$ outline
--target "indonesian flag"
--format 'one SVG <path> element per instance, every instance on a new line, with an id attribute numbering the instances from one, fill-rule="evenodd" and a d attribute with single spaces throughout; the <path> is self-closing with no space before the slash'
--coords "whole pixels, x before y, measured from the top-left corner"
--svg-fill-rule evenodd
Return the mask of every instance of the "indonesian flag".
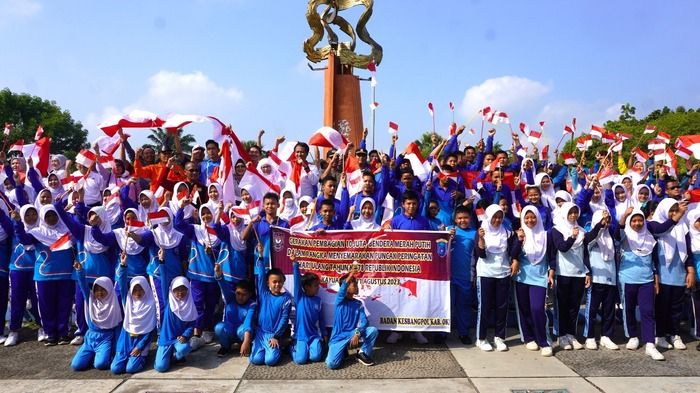
<path id="1" fill-rule="evenodd" d="M 427 179 L 431 171 L 430 163 L 425 160 L 420 152 L 420 150 L 415 142 L 411 142 L 407 147 L 404 152 L 404 159 L 408 159 L 411 164 L 412 170 L 415 176 L 419 178 L 423 182 Z"/>
<path id="2" fill-rule="evenodd" d="M 509 118 L 506 112 L 495 111 L 490 113 L 490 117 L 489 115 L 488 121 L 493 124 L 503 123 L 508 124 L 510 124 Z"/>
<path id="3" fill-rule="evenodd" d="M 601 140 L 604 133 L 607 133 L 607 130 L 601 126 L 595 125 L 591 125 L 590 135 L 595 139 Z"/>
<path id="4" fill-rule="evenodd" d="M 286 161 L 284 161 L 272 151 L 268 152 L 268 157 L 272 162 L 271 166 L 273 171 L 277 171 L 281 174 L 283 178 L 288 178 L 292 171 L 292 160 L 295 160 L 295 158 L 291 157 Z"/>
<path id="5" fill-rule="evenodd" d="M 50 159 L 50 147 L 51 143 L 49 138 L 43 137 L 31 144 L 24 144 L 23 140 L 19 140 L 10 147 L 9 151 L 17 151 L 21 152 L 23 157 L 32 159 L 34 166 L 42 176 L 48 176 L 48 171 Z"/>
<path id="6" fill-rule="evenodd" d="M 36 131 L 35 135 L 34 140 L 37 141 L 43 137 L 44 131 L 42 126 L 40 125 L 39 125 Z"/>
<path id="7" fill-rule="evenodd" d="M 663 149 L 656 149 L 653 151 L 654 155 L 654 161 L 656 162 L 662 161 L 666 161 L 670 160 L 666 153 L 666 150 L 662 148 Z"/>
<path id="8" fill-rule="evenodd" d="M 623 140 L 619 139 L 610 144 L 609 151 L 614 152 L 619 152 L 622 150 L 623 146 Z"/>
<path id="9" fill-rule="evenodd" d="M 102 152 L 109 155 L 113 155 L 122 143 L 121 136 L 117 134 L 110 136 L 102 136 L 98 138 L 95 142 L 100 150 Z M 131 136 L 127 134 L 124 134 L 126 138 Z"/>
<path id="10" fill-rule="evenodd" d="M 453 103 L 454 102 L 449 102 L 449 107 L 451 112 L 454 112 L 455 107 Z"/>
<path id="11" fill-rule="evenodd" d="M 657 136 L 658 138 L 658 139 L 662 140 L 665 144 L 669 144 L 671 139 L 671 136 L 668 134 L 662 131 L 660 131 Z"/>
<path id="12" fill-rule="evenodd" d="M 251 218 L 258 213 L 260 208 L 261 202 L 260 200 L 256 200 L 244 207 L 242 206 L 235 206 L 231 208 L 231 212 L 235 215 L 241 218 L 247 218 L 245 217 Z"/>
<path id="13" fill-rule="evenodd" d="M 665 149 L 666 145 L 667 144 L 663 141 L 659 139 L 653 139 L 649 141 L 648 146 L 648 150 L 661 150 Z"/>
<path id="14" fill-rule="evenodd" d="M 265 194 L 269 192 L 273 192 L 279 195 L 281 192 L 280 186 L 272 183 L 258 172 L 256 166 L 251 162 L 248 161 L 246 171 L 241 180 L 239 186 L 241 188 L 246 185 L 251 185 L 251 191 L 255 199 L 262 199 Z"/>
<path id="15" fill-rule="evenodd" d="M 491 112 L 491 108 L 488 106 L 478 111 L 480 112 L 483 118 L 483 120 L 487 120 Z"/>
<path id="16" fill-rule="evenodd" d="M 300 213 L 295 216 L 288 219 L 289 224 L 290 228 L 290 231 L 300 231 L 304 230 L 304 225 L 306 221 L 305 217 Z"/>
<path id="17" fill-rule="evenodd" d="M 377 109 L 379 105 L 379 103 L 378 102 L 374 102 L 370 104 L 370 109 L 373 111 Z"/>
<path id="18" fill-rule="evenodd" d="M 234 176 L 234 165 L 231 152 L 231 143 L 228 139 L 223 142 L 221 153 L 221 163 L 218 172 L 218 177 L 216 181 L 222 186 L 222 192 L 223 194 L 220 199 L 225 203 L 232 203 L 236 200 L 235 191 L 236 186 Z"/>
<path id="19" fill-rule="evenodd" d="M 477 218 L 480 222 L 484 221 L 486 218 L 486 214 L 484 209 L 482 208 L 476 208 L 475 211 Z"/>
<path id="20" fill-rule="evenodd" d="M 631 134 L 619 133 L 617 133 L 616 136 L 619 139 L 625 141 L 625 140 L 629 140 L 632 136 Z"/>
<path id="21" fill-rule="evenodd" d="M 96 126 L 103 130 L 107 135 L 112 136 L 117 133 L 120 128 L 148 128 L 161 127 L 166 122 L 155 114 L 150 112 L 139 110 L 135 110 L 126 115 L 118 115 L 108 118 Z"/>
<path id="22" fill-rule="evenodd" d="M 309 141 L 309 145 L 330 148 L 341 150 L 345 149 L 348 143 L 347 139 L 338 131 L 330 127 L 324 126 L 317 130 L 311 137 Z"/>
<path id="23" fill-rule="evenodd" d="M 521 122 L 519 126 L 521 130 L 524 134 L 528 136 L 528 141 L 533 144 L 537 144 L 542 134 L 542 131 L 538 131 L 532 130 L 524 123 Z"/>
<path id="24" fill-rule="evenodd" d="M 9 151 L 15 151 L 22 152 L 22 148 L 24 144 L 24 143 L 23 139 L 20 139 L 18 140 L 10 146 Z"/>
<path id="25" fill-rule="evenodd" d="M 563 153 L 562 152 L 561 157 L 566 165 L 576 165 L 577 163 L 577 161 L 574 155 L 569 153 Z"/>
<path id="26" fill-rule="evenodd" d="M 700 135 L 688 135 L 684 136 L 679 136 L 677 143 L 681 145 L 687 149 L 693 152 L 694 159 L 700 159 Z"/>
<path id="27" fill-rule="evenodd" d="M 452 122 L 449 127 L 449 135 L 451 136 L 455 135 L 457 130 L 457 126 L 456 123 Z"/>
<path id="28" fill-rule="evenodd" d="M 547 145 L 540 151 L 540 155 L 539 159 L 543 161 L 548 159 L 548 157 L 549 145 Z"/>
<path id="29" fill-rule="evenodd" d="M 361 191 L 362 185 L 362 173 L 357 156 L 353 155 L 348 155 L 346 160 L 344 169 L 346 174 L 347 186 L 348 192 L 350 196 L 354 195 Z"/>
<path id="30" fill-rule="evenodd" d="M 94 152 L 84 149 L 76 156 L 76 163 L 77 163 L 89 168 L 96 160 L 97 158 Z"/>
<path id="31" fill-rule="evenodd" d="M 4 135 L 7 136 L 9 135 L 13 127 L 13 126 L 11 123 L 5 122 L 4 131 Z"/>
<path id="32" fill-rule="evenodd" d="M 76 176 L 68 175 L 63 178 L 60 181 L 62 185 L 66 186 L 66 188 L 70 188 L 70 187 L 73 183 L 77 183 L 79 181 L 84 177 L 80 176 Z"/>
<path id="33" fill-rule="evenodd" d="M 138 228 L 146 226 L 144 225 L 146 224 L 142 221 L 134 219 L 133 219 L 126 221 L 126 226 L 133 228 Z"/>
<path id="34" fill-rule="evenodd" d="M 603 133 L 601 140 L 602 143 L 605 144 L 611 144 L 615 142 L 616 141 L 616 137 L 615 134 L 609 133 L 605 132 L 607 133 Z"/>
<path id="35" fill-rule="evenodd" d="M 434 110 L 432 102 L 429 102 L 428 105 L 428 110 L 431 117 L 434 117 Z"/>
<path id="36" fill-rule="evenodd" d="M 585 151 L 589 149 L 592 145 L 593 141 L 590 135 L 584 135 L 586 136 L 582 136 L 577 139 L 577 149 L 580 151 Z"/>
<path id="37" fill-rule="evenodd" d="M 517 150 L 516 154 L 524 159 L 525 158 L 526 158 L 528 153 L 528 149 L 527 147 L 519 146 L 521 147 Z M 494 160 L 494 162 L 498 162 L 496 161 Z"/>
<path id="38" fill-rule="evenodd" d="M 677 146 L 677 149 L 675 153 L 677 157 L 678 156 L 679 156 L 686 160 L 689 160 L 692 155 L 693 157 L 693 152 L 683 146 Z"/>
<path id="39" fill-rule="evenodd" d="M 388 132 L 392 135 L 396 135 L 398 134 L 399 126 L 398 124 L 391 121 L 389 121 L 389 128 Z"/>
<path id="40" fill-rule="evenodd" d="M 469 129 L 469 134 L 471 135 L 475 135 L 475 130 L 472 128 Z"/>
<path id="41" fill-rule="evenodd" d="M 542 130 L 544 129 L 545 121 L 539 121 L 540 129 Z"/>
<path id="42" fill-rule="evenodd" d="M 371 86 L 374 87 L 377 85 L 376 72 L 376 64 L 374 61 L 374 59 L 370 59 L 370 61 L 367 66 L 367 69 L 370 71 L 371 75 Z"/>
<path id="43" fill-rule="evenodd" d="M 615 171 L 606 168 L 602 168 L 598 173 L 597 176 L 600 184 L 603 185 L 607 185 L 612 183 L 616 181 L 617 177 Z"/>
<path id="44" fill-rule="evenodd" d="M 656 132 L 656 126 L 652 125 L 647 125 L 644 131 L 644 134 L 651 134 L 655 132 Z"/>
<path id="45" fill-rule="evenodd" d="M 163 210 L 158 210 L 158 211 L 150 213 L 147 214 L 148 222 L 149 220 L 150 225 L 155 225 L 168 222 L 169 220 L 169 216 L 167 212 Z"/>
<path id="46" fill-rule="evenodd" d="M 393 219 L 395 208 L 395 199 L 389 194 L 387 194 L 385 199 L 382 204 L 383 212 L 380 224 L 382 228 L 390 227 L 391 220 Z"/>
<path id="47" fill-rule="evenodd" d="M 576 131 L 576 118 L 573 118 L 572 123 L 571 125 L 566 125 L 564 126 L 563 135 L 570 134 L 574 134 Z"/>
<path id="48" fill-rule="evenodd" d="M 66 250 L 70 249 L 71 246 L 72 248 L 71 232 L 66 232 L 54 242 L 49 246 L 50 251 L 57 251 Z"/>
<path id="49" fill-rule="evenodd" d="M 645 153 L 638 147 L 635 147 L 631 152 L 633 155 L 634 153 L 637 161 L 646 162 L 649 158 L 649 156 Z"/>
<path id="50" fill-rule="evenodd" d="M 665 166 L 666 166 L 668 172 L 671 176 L 676 177 L 677 175 L 677 161 L 676 156 L 670 148 L 667 148 L 666 151 L 667 161 Z"/>

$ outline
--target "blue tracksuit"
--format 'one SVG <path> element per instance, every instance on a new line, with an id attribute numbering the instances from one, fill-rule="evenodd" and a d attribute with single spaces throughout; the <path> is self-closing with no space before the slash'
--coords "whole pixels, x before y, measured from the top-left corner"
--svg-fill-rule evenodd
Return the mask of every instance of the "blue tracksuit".
<path id="1" fill-rule="evenodd" d="M 221 277 L 217 277 L 216 279 L 221 291 L 225 304 L 223 320 L 215 325 L 215 333 L 218 341 L 223 348 L 229 348 L 234 342 L 238 341 L 242 342 L 246 332 L 253 334 L 253 319 L 257 305 L 254 300 L 250 300 L 246 303 L 242 305 L 238 304 L 230 284 Z"/>
<path id="2" fill-rule="evenodd" d="M 301 276 L 298 262 L 294 262 L 293 266 L 294 276 L 294 296 L 296 308 L 295 334 L 296 338 L 296 343 L 292 348 L 292 357 L 294 362 L 298 364 L 303 364 L 309 361 L 316 362 L 321 360 L 323 351 L 322 338 L 327 335 L 325 323 L 323 319 L 323 315 L 321 298 L 317 296 L 310 297 L 305 294 L 302 287 Z"/>
<path id="3" fill-rule="evenodd" d="M 467 336 L 469 333 L 469 328 L 473 326 L 474 322 L 473 304 L 474 300 L 474 290 L 472 286 L 471 268 L 477 231 L 473 229 L 465 229 L 455 226 L 455 235 L 452 241 L 452 251 L 450 261 L 452 313 L 453 314 L 459 336 Z"/>

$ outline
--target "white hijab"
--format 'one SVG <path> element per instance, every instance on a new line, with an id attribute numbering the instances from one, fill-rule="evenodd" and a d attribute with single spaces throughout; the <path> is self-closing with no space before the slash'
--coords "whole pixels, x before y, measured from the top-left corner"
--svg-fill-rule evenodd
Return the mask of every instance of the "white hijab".
<path id="1" fill-rule="evenodd" d="M 639 194 L 641 190 L 642 189 L 646 188 L 649 196 L 647 201 L 651 200 L 652 194 L 653 196 L 652 191 L 650 187 L 645 184 L 639 184 L 635 186 L 632 196 L 632 198 L 631 202 L 633 207 L 636 208 L 641 209 L 642 207 L 642 202 L 639 201 Z"/>
<path id="2" fill-rule="evenodd" d="M 233 224 L 236 217 L 232 210 L 231 212 L 230 217 L 231 222 L 228 225 L 229 232 L 230 236 L 230 242 L 233 249 L 237 251 L 242 251 L 247 248 L 246 241 L 242 239 L 242 234 L 244 227 L 243 220 L 239 218 L 237 226 Z"/>
<path id="3" fill-rule="evenodd" d="M 23 223 L 24 228 L 27 233 L 31 230 L 39 225 L 41 220 L 38 216 L 38 211 L 33 205 L 29 204 L 24 204 L 20 209 L 20 216 Z M 35 223 L 31 225 L 27 224 L 26 219 L 26 215 L 29 209 L 34 209 L 37 213 L 37 219 Z M 24 245 L 25 250 L 32 250 L 35 248 L 34 245 Z M 5 207 L 4 203 L 0 201 L 0 207 Z M 0 227 L 0 231 L 2 230 Z"/>
<path id="4" fill-rule="evenodd" d="M 551 178 L 548 174 L 544 173 L 538 173 L 535 178 L 535 185 L 539 187 L 541 192 L 541 197 L 543 204 L 549 207 L 553 210 L 557 207 L 556 203 L 555 198 L 554 184 L 552 182 L 550 185 L 549 189 L 545 191 L 541 185 L 542 181 L 545 177 L 549 178 L 551 182 Z"/>
<path id="5" fill-rule="evenodd" d="M 615 183 L 612 188 L 614 203 L 615 203 L 616 215 L 615 219 L 619 222 L 619 221 L 625 212 L 628 207 L 632 206 L 630 199 L 629 193 L 625 187 L 622 183 Z M 621 202 L 617 200 L 616 195 L 615 197 L 615 192 L 617 188 L 622 188 L 625 192 L 625 200 Z"/>
<path id="6" fill-rule="evenodd" d="M 292 218 L 300 215 L 300 211 L 294 196 L 294 191 L 289 188 L 285 188 L 281 194 L 283 196 L 282 199 L 281 211 L 279 213 L 279 217 L 283 219 L 288 221 Z M 284 197 L 284 193 L 291 193 L 293 197 L 289 198 Z"/>
<path id="7" fill-rule="evenodd" d="M 51 246 L 59 239 L 68 233 L 68 229 L 59 215 L 58 218 L 58 222 L 52 226 L 48 225 L 45 221 L 46 216 L 48 212 L 52 211 L 58 214 L 54 206 L 50 204 L 46 205 L 43 205 L 39 211 L 39 217 L 42 219 L 40 224 L 30 229 L 29 233 L 34 236 L 35 239 L 46 246 Z M 73 241 L 71 239 L 56 250 L 66 250 L 73 246 Z"/>
<path id="8" fill-rule="evenodd" d="M 52 196 L 52 200 L 54 200 L 60 195 L 66 191 L 60 181 L 62 180 L 61 179 L 56 173 L 50 173 L 47 177 L 43 182 L 46 188 L 47 189 L 51 192 Z M 59 182 L 59 186 L 55 188 L 52 188 L 49 184 L 49 178 L 52 176 L 56 176 Z"/>
<path id="9" fill-rule="evenodd" d="M 137 216 L 140 221 L 146 222 L 148 218 L 148 213 L 152 213 L 157 211 L 159 207 L 157 200 L 154 195 L 154 193 L 149 190 L 144 190 L 139 193 L 138 202 L 138 207 Z M 151 206 L 147 209 L 141 205 L 140 200 L 142 195 L 147 197 L 151 202 Z"/>
<path id="10" fill-rule="evenodd" d="M 94 239 L 91 232 L 92 226 L 85 224 L 84 244 L 87 251 L 92 254 L 98 254 L 107 251 L 109 247 L 106 246 Z M 98 206 L 90 209 L 88 216 L 89 218 L 91 213 L 97 214 L 101 221 L 99 228 L 100 231 L 104 234 L 111 232 L 111 226 L 105 208 Z"/>
<path id="11" fill-rule="evenodd" d="M 597 243 L 601 252 L 604 261 L 609 262 L 614 260 L 614 247 L 613 240 L 610 234 L 608 227 L 604 227 L 599 231 L 598 236 L 589 244 Z M 603 218 L 603 210 L 598 210 L 593 213 L 591 227 L 592 228 L 600 222 Z"/>
<path id="12" fill-rule="evenodd" d="M 520 214 L 521 226 L 525 234 L 525 239 L 523 243 L 523 250 L 529 261 L 533 265 L 539 264 L 545 257 L 547 249 L 547 233 L 544 229 L 542 221 L 538 211 L 536 207 L 531 205 L 524 207 Z M 535 215 L 536 220 L 536 224 L 534 228 L 529 228 L 524 221 L 525 215 L 529 212 Z"/>
<path id="13" fill-rule="evenodd" d="M 521 178 L 521 184 L 526 184 L 527 182 L 527 177 L 526 173 L 529 172 L 525 169 L 525 165 L 528 161 L 533 164 L 532 165 L 530 170 L 529 171 L 531 173 L 533 180 L 535 179 L 536 175 L 536 166 L 531 158 L 524 158 L 521 163 L 521 170 L 520 174 Z"/>
<path id="14" fill-rule="evenodd" d="M 170 209 L 166 207 L 162 207 L 158 211 L 164 211 L 168 214 L 169 220 L 169 224 L 162 223 L 158 224 L 152 231 L 155 243 L 160 247 L 164 249 L 171 249 L 178 246 L 183 236 L 183 234 L 173 228 L 173 215 Z"/>
<path id="15" fill-rule="evenodd" d="M 188 197 L 190 193 L 189 186 L 184 182 L 178 182 L 173 189 L 173 194 L 168 204 L 170 208 L 171 212 L 176 212 L 180 207 L 180 201 L 178 198 L 178 190 L 183 184 L 187 191 Z M 185 219 L 192 218 L 195 208 L 191 204 L 187 204 L 183 209 L 184 216 L 182 217 Z"/>
<path id="16" fill-rule="evenodd" d="M 700 231 L 695 227 L 695 223 L 700 217 L 700 208 L 695 208 L 687 213 L 689 231 L 691 239 L 691 249 L 694 254 L 700 253 Z"/>
<path id="17" fill-rule="evenodd" d="M 122 320 L 121 309 L 119 305 L 117 297 L 114 290 L 114 286 L 110 278 L 102 276 L 97 278 L 93 284 L 89 297 L 87 307 L 90 319 L 99 329 L 111 329 L 119 325 Z M 94 295 L 94 286 L 99 286 L 103 288 L 107 291 L 107 295 L 105 299 L 99 301 Z"/>
<path id="18" fill-rule="evenodd" d="M 42 193 L 47 193 L 52 196 L 51 198 L 51 202 L 48 203 L 51 204 L 53 200 L 53 196 L 50 190 L 46 188 L 44 188 L 37 193 L 34 203 L 34 205 L 38 211 L 43 206 L 40 201 Z"/>
<path id="19" fill-rule="evenodd" d="M 591 197 L 590 204 L 591 211 L 594 213 L 597 211 L 604 210 L 608 210 L 608 208 L 606 204 L 605 203 L 605 194 L 601 187 L 602 186 L 597 185 L 596 187 L 601 188 L 599 198 L 597 202 L 593 201 L 593 196 Z"/>
<path id="20" fill-rule="evenodd" d="M 215 224 L 213 223 L 214 217 L 208 226 L 203 220 L 200 224 L 194 225 L 194 230 L 197 240 L 201 245 L 214 247 L 220 243 L 218 236 L 214 233 L 209 233 L 206 227 L 211 227 L 210 225 Z M 202 213 L 203 209 L 208 208 L 205 206 L 200 206 L 199 211 L 199 216 L 201 221 Z"/>
<path id="21" fill-rule="evenodd" d="M 181 275 L 172 280 L 170 285 L 168 299 L 170 310 L 181 320 L 185 322 L 194 321 L 199 317 L 193 299 L 189 280 Z M 174 296 L 173 289 L 184 285 L 188 290 L 187 296 L 185 300 L 179 300 Z"/>
<path id="22" fill-rule="evenodd" d="M 674 256 L 677 252 L 683 264 L 687 257 L 687 247 L 685 243 L 685 235 L 690 230 L 683 219 L 682 219 L 669 230 L 657 236 L 658 240 L 663 246 L 665 262 L 668 266 L 672 261 Z M 657 206 L 652 217 L 651 221 L 662 224 L 670 219 L 669 211 L 674 205 L 679 204 L 677 200 L 670 198 L 665 198 Z"/>
<path id="23" fill-rule="evenodd" d="M 121 214 L 120 200 L 118 195 L 109 201 L 106 205 L 104 205 L 106 215 L 107 215 L 110 226 L 115 224 L 118 220 Z M 104 198 L 105 191 L 110 191 L 110 195 L 114 195 L 119 193 L 120 191 L 119 187 L 112 187 L 114 188 L 104 190 L 102 194 Z"/>
<path id="24" fill-rule="evenodd" d="M 219 205 L 219 201 L 223 201 L 223 189 L 219 183 L 214 182 L 210 184 L 207 188 L 207 196 L 209 191 L 213 186 L 217 191 L 219 196 L 217 201 L 213 201 L 215 200 L 210 199 L 202 205 L 209 208 L 212 213 L 214 220 L 218 215 Z"/>
<path id="25" fill-rule="evenodd" d="M 552 213 L 555 218 L 558 213 L 559 207 L 557 203 L 556 202 L 557 199 L 563 199 L 565 203 L 568 202 L 573 202 L 573 199 L 570 193 L 565 190 L 560 190 L 555 192 L 555 208 Z"/>
<path id="26" fill-rule="evenodd" d="M 113 230 L 114 233 L 119 246 L 119 247 L 129 255 L 136 255 L 141 253 L 145 248 L 141 246 L 134 240 L 126 235 L 126 216 L 128 212 L 132 212 L 137 215 L 137 210 L 130 208 L 124 211 L 125 228 L 118 228 Z M 140 234 L 144 232 L 145 228 L 143 227 L 129 227 L 129 232 L 134 232 Z"/>
<path id="27" fill-rule="evenodd" d="M 128 333 L 139 335 L 148 334 L 156 328 L 156 309 L 155 300 L 151 288 L 148 284 L 147 280 L 142 276 L 136 276 L 131 280 L 124 310 L 124 318 L 123 327 Z M 132 293 L 137 284 L 143 289 L 144 294 L 141 300 L 137 300 L 133 298 Z"/>
<path id="28" fill-rule="evenodd" d="M 559 209 L 554 221 L 556 222 L 554 228 L 562 234 L 565 240 L 571 237 L 574 228 L 578 227 L 579 231 L 578 235 L 572 247 L 574 249 L 581 247 L 583 243 L 585 231 L 582 227 L 581 229 L 576 222 L 572 223 L 568 220 L 568 214 L 573 208 L 580 209 L 573 203 L 569 202 L 565 202 Z"/>
<path id="29" fill-rule="evenodd" d="M 352 228 L 356 230 L 366 230 L 368 231 L 373 230 L 377 230 L 380 226 L 376 222 L 374 218 L 374 212 L 376 211 L 376 207 L 375 203 L 373 199 L 369 197 L 366 197 L 361 200 L 360 205 L 360 212 L 365 203 L 370 203 L 372 206 L 372 210 L 373 212 L 370 218 L 365 218 L 361 213 L 358 219 L 351 221 Z"/>
<path id="30" fill-rule="evenodd" d="M 651 254 L 656 243 L 656 241 L 647 228 L 646 223 L 646 219 L 641 230 L 638 232 L 631 228 L 631 221 L 633 217 L 639 215 L 643 218 L 645 217 L 643 212 L 636 208 L 626 219 L 624 232 L 630 249 L 635 255 L 643 257 Z"/>
<path id="31" fill-rule="evenodd" d="M 486 251 L 492 254 L 501 254 L 507 251 L 508 234 L 502 225 L 495 227 L 491 225 L 491 219 L 499 212 L 504 214 L 499 205 L 493 204 L 488 206 L 485 212 L 486 218 L 481 224 L 481 228 L 483 228 L 485 232 L 484 240 L 485 240 Z"/>

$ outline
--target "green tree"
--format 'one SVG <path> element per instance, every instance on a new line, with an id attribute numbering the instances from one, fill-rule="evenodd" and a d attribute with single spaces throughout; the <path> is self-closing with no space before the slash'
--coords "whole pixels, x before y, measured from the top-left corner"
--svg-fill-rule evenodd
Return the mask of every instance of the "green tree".
<path id="1" fill-rule="evenodd" d="M 151 129 L 151 134 L 148 135 L 148 139 L 152 142 L 155 149 L 160 149 L 161 146 L 166 145 L 173 149 L 175 148 L 173 135 L 162 128 Z M 182 151 L 187 154 L 191 151 L 193 146 L 196 142 L 195 138 L 190 134 L 183 134 L 183 129 L 181 128 L 177 130 L 179 137 Z"/>
<path id="2" fill-rule="evenodd" d="M 619 120 L 623 121 L 627 121 L 635 119 L 636 108 L 629 103 L 626 103 L 621 106 L 621 114 L 619 118 Z"/>
<path id="3" fill-rule="evenodd" d="M 422 134 L 419 139 L 415 141 L 419 148 L 422 156 L 426 158 L 429 156 L 433 149 L 433 134 L 431 130 Z M 436 140 L 438 144 L 444 140 L 444 138 L 438 134 L 435 134 Z M 397 152 L 397 154 L 401 152 Z"/>
<path id="4" fill-rule="evenodd" d="M 69 111 L 63 110 L 53 101 L 46 100 L 39 97 L 26 94 L 17 94 L 6 88 L 0 91 L 0 122 L 13 123 L 13 128 L 6 142 L 10 144 L 22 138 L 27 144 L 32 142 L 38 126 L 42 126 L 44 130 L 44 135 L 51 138 L 51 152 L 60 152 L 70 158 L 74 158 L 78 151 L 86 147 L 86 141 L 88 132 L 79 121 L 75 121 L 71 116 Z"/>

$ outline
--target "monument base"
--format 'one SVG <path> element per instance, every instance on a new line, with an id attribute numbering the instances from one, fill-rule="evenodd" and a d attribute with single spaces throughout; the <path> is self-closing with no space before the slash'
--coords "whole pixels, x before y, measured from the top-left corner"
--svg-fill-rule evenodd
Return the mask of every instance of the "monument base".
<path id="1" fill-rule="evenodd" d="M 325 71 L 324 114 L 324 126 L 329 126 L 343 133 L 358 148 L 364 129 L 363 123 L 360 84 L 359 78 L 352 73 L 352 68 L 341 64 L 332 50 L 328 57 L 328 65 Z"/>

